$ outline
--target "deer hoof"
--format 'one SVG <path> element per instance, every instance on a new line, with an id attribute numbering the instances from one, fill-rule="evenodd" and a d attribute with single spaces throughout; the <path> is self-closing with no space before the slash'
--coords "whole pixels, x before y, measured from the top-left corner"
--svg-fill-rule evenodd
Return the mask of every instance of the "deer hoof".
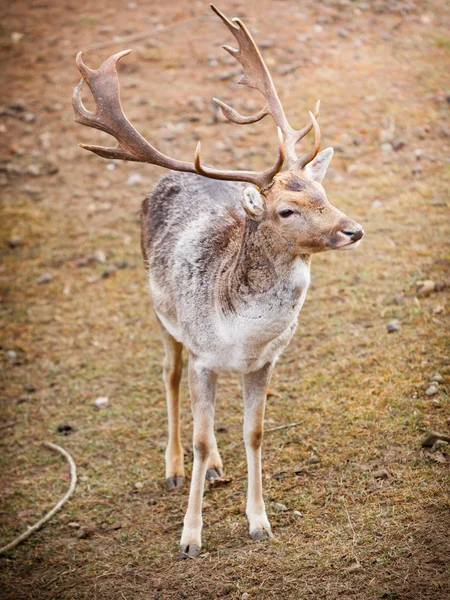
<path id="1" fill-rule="evenodd" d="M 184 477 L 182 476 L 172 476 L 174 477 L 170 477 L 166 478 L 166 483 L 168 488 L 171 489 L 179 488 L 183 486 L 184 484 Z"/>
<path id="2" fill-rule="evenodd" d="M 187 544 L 181 544 L 180 547 L 180 552 L 178 556 L 178 560 L 185 560 L 189 558 L 193 558 L 197 557 L 200 553 L 201 547 L 195 544 L 185 545 Z"/>
<path id="3" fill-rule="evenodd" d="M 215 479 L 219 478 L 223 476 L 223 470 L 220 468 L 209 468 L 206 473 L 206 480 Z"/>
<path id="4" fill-rule="evenodd" d="M 254 541 L 266 541 L 272 538 L 273 536 L 270 529 L 268 530 L 261 528 L 259 528 L 249 533 L 251 537 Z"/>

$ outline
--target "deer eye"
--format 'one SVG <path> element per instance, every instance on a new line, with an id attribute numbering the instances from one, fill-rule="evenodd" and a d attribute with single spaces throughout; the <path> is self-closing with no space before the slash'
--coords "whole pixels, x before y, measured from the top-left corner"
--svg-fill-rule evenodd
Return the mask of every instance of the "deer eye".
<path id="1" fill-rule="evenodd" d="M 285 218 L 286 218 L 294 214 L 294 211 L 290 209 L 285 209 L 283 210 L 282 210 L 278 213 L 280 217 Z"/>

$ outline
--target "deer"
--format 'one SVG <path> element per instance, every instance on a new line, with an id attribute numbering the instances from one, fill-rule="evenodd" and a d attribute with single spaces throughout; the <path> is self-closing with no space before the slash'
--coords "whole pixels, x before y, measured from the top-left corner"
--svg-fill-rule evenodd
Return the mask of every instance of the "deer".
<path id="1" fill-rule="evenodd" d="M 243 116 L 226 103 L 214 98 L 226 119 L 238 125 L 252 124 L 270 115 L 277 126 L 278 154 L 274 165 L 262 171 L 224 170 L 205 165 L 201 159 L 201 145 L 198 141 L 193 163 L 169 157 L 152 146 L 127 119 L 121 106 L 117 63 L 132 50 L 126 50 L 108 57 L 96 71 L 84 65 L 80 51 L 75 59 L 82 78 L 73 93 L 74 121 L 112 135 L 119 144 L 116 148 L 79 144 L 85 149 L 105 158 L 150 163 L 170 170 L 143 201 L 141 213 L 141 246 L 151 298 L 165 351 L 163 366 L 168 418 L 168 440 L 165 455 L 166 483 L 171 490 L 184 486 L 185 472 L 180 427 L 180 386 L 183 347 L 188 353 L 188 379 L 193 421 L 193 463 L 188 503 L 180 543 L 180 558 L 193 558 L 201 553 L 202 508 L 205 480 L 223 477 L 224 471 L 214 432 L 215 394 L 219 374 L 236 373 L 241 376 L 244 404 L 243 430 L 248 476 L 246 512 L 251 539 L 258 541 L 268 540 L 274 536 L 266 512 L 262 488 L 262 444 L 267 391 L 276 362 L 293 337 L 309 285 L 312 254 L 331 250 L 356 249 L 364 234 L 363 227 L 330 203 L 322 183 L 333 155 L 332 147 L 320 151 L 319 101 L 303 129 L 296 130 L 289 124 L 268 69 L 249 31 L 239 18 L 229 19 L 212 4 L 212 9 L 235 38 L 239 48 L 224 46 L 225 50 L 242 64 L 243 74 L 239 83 L 258 90 L 266 100 L 263 108 L 251 116 Z M 96 103 L 96 112 L 87 111 L 81 99 L 83 80 L 88 86 Z M 312 131 L 314 135 L 313 147 L 306 155 L 297 156 L 296 144 Z"/>

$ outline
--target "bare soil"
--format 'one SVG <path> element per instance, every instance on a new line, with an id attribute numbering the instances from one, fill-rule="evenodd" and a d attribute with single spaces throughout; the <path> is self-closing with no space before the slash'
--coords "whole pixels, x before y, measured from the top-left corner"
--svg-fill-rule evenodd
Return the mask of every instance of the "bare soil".
<path id="1" fill-rule="evenodd" d="M 264 445 L 265 498 L 276 538 L 267 544 L 250 541 L 243 509 L 246 484 L 245 454 L 241 439 L 242 403 L 238 378 L 222 376 L 217 411 L 217 436 L 230 484 L 205 492 L 203 553 L 195 560 L 176 562 L 188 487 L 172 493 L 164 487 L 165 401 L 161 376 L 162 349 L 147 290 L 139 246 L 139 204 L 163 172 L 155 166 L 107 162 L 78 148 L 77 142 L 105 143 L 106 135 L 74 125 L 69 97 L 79 78 L 73 57 L 82 48 L 86 63 L 95 69 L 108 55 L 131 46 L 135 51 L 121 63 L 122 98 L 128 117 L 160 150 L 191 161 L 197 138 L 202 138 L 204 161 L 221 167 L 262 168 L 272 164 L 277 152 L 274 125 L 268 120 L 244 128 L 221 121 L 210 105 L 215 95 L 247 114 L 262 106 L 258 93 L 236 85 L 240 69 L 220 47 L 232 38 L 205 2 L 152 2 L 15 0 L 0 7 L 1 163 L 0 281 L 2 401 L 1 461 L 2 470 L 0 539 L 6 543 L 41 517 L 68 488 L 68 469 L 62 458 L 39 445 L 46 439 L 69 449 L 78 464 L 79 483 L 74 496 L 55 518 L 29 540 L 0 559 L 0 597 L 7 599 L 262 599 L 277 598 L 422 600 L 450 598 L 448 444 L 421 450 L 421 441 L 429 430 L 449 431 L 450 349 L 448 345 L 449 237 L 449 15 L 446 1 L 255 1 L 221 3 L 228 15 L 243 17 L 263 51 L 293 126 L 301 126 L 317 99 L 322 99 L 321 126 L 324 145 L 337 148 L 325 185 L 331 201 L 364 225 L 367 235 L 358 251 L 314 256 L 312 283 L 295 338 L 280 361 L 270 390 L 266 428 L 299 421 L 299 426 L 266 434 Z M 183 382 L 183 435 L 188 473 L 192 467 L 190 411 L 186 386 Z M 424 394 L 436 372 L 443 377 L 434 396 Z M 115 37 L 150 32 L 135 42 L 112 43 Z M 424 279 L 437 283 L 426 296 L 417 284 Z M 109 406 L 100 410 L 93 405 L 98 396 L 109 396 Z M 396 318 L 399 330 L 388 334 L 387 324 Z M 64 424 L 73 428 L 65 438 L 57 429 Z M 85 89 L 86 106 L 93 103 Z"/>

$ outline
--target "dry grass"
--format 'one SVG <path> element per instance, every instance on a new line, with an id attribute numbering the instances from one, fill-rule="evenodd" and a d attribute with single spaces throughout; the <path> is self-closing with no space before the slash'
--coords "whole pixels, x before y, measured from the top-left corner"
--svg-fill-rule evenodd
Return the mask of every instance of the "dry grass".
<path id="1" fill-rule="evenodd" d="M 204 551 L 199 560 L 177 563 L 176 554 L 188 489 L 171 493 L 164 488 L 165 403 L 160 371 L 162 351 L 146 290 L 138 243 L 138 205 L 161 173 L 157 168 L 126 163 L 109 172 L 104 161 L 77 150 L 76 142 L 96 139 L 96 134 L 74 126 L 67 100 L 77 79 L 73 56 L 78 49 L 108 36 L 145 31 L 154 22 L 168 23 L 207 13 L 206 3 L 191 7 L 180 1 L 132 11 L 114 2 L 33 4 L 21 0 L 1 9 L 0 53 L 7 62 L 0 81 L 5 107 L 19 97 L 38 118 L 35 124 L 4 116 L 2 160 L 22 170 L 19 176 L 9 170 L 2 192 L 0 239 L 3 423 L 18 423 L 0 431 L 2 438 L 1 541 L 8 541 L 40 517 L 67 488 L 66 468 L 60 459 L 38 446 L 43 439 L 63 444 L 76 459 L 81 479 L 75 495 L 59 516 L 19 548 L 0 559 L 0 596 L 12 599 L 239 599 L 246 591 L 251 599 L 292 598 L 419 600 L 450 596 L 449 554 L 448 447 L 426 453 L 419 447 L 426 430 L 449 430 L 448 287 L 423 299 L 415 294 L 418 279 L 449 283 L 448 168 L 448 13 L 443 1 L 420 2 L 401 3 L 376 2 L 369 11 L 357 2 L 288 4 L 279 0 L 225 6 L 229 13 L 244 15 L 257 40 L 277 39 L 264 53 L 272 67 L 298 62 L 297 71 L 274 75 L 289 114 L 299 119 L 321 97 L 324 144 L 340 145 L 326 186 L 331 200 L 364 225 L 367 237 L 357 252 L 317 256 L 313 262 L 313 280 L 297 334 L 276 370 L 267 412 L 267 427 L 299 420 L 302 426 L 266 435 L 264 449 L 265 496 L 276 539 L 260 545 L 249 540 L 242 508 L 245 497 L 245 457 L 240 433 L 242 413 L 239 383 L 233 376 L 221 379 L 217 413 L 218 441 L 231 484 L 205 493 Z M 233 65 L 208 66 L 207 56 L 221 57 L 220 43 L 230 41 L 217 23 L 202 22 L 160 37 L 161 49 L 138 44 L 122 70 L 124 104 L 131 119 L 165 151 L 189 158 L 197 134 L 203 138 L 205 159 L 218 165 L 267 166 L 275 144 L 271 124 L 264 122 L 250 129 L 210 123 L 209 108 L 201 122 L 182 121 L 186 129 L 165 140 L 165 123 L 197 116 L 187 99 L 191 96 L 234 98 L 237 87 L 217 79 Z M 392 115 L 405 146 L 397 152 L 382 152 L 378 135 Z M 191 417 L 184 383 L 183 432 L 190 472 Z M 215 140 L 235 136 L 244 159 L 215 148 Z M 425 396 L 425 385 L 436 371 L 445 377 L 436 396 Z M 237 106 L 245 112 L 250 92 L 239 87 Z M 92 405 L 95 397 L 109 395 L 109 407 L 99 411 Z M 130 173 L 140 173 L 145 179 L 134 187 L 124 185 Z M 96 65 L 109 49 L 87 54 L 87 64 Z M 35 179 L 26 174 L 29 164 L 38 164 L 44 175 Z M 74 430 L 66 439 L 56 432 L 60 424 L 70 424 Z M 117 261 L 127 264 L 106 278 L 100 275 Z M 36 279 L 45 271 L 54 275 L 50 284 L 36 285 Z M 399 318 L 400 331 L 388 335 L 386 323 Z M 88 260 L 99 250 L 106 252 L 107 264 Z M 13 235 L 22 236 L 24 244 L 13 249 L 7 245 Z M 45 175 L 47 159 L 60 168 L 57 174 Z M 304 48 L 296 36 L 306 32 L 314 35 Z M 11 32 L 25 32 L 22 42 L 12 43 Z M 268 155 L 245 154 L 256 145 Z M 373 478 L 379 469 L 388 471 L 388 479 Z M 287 512 L 276 512 L 274 502 L 286 504 Z M 105 23 L 114 29 L 102 35 Z"/>

